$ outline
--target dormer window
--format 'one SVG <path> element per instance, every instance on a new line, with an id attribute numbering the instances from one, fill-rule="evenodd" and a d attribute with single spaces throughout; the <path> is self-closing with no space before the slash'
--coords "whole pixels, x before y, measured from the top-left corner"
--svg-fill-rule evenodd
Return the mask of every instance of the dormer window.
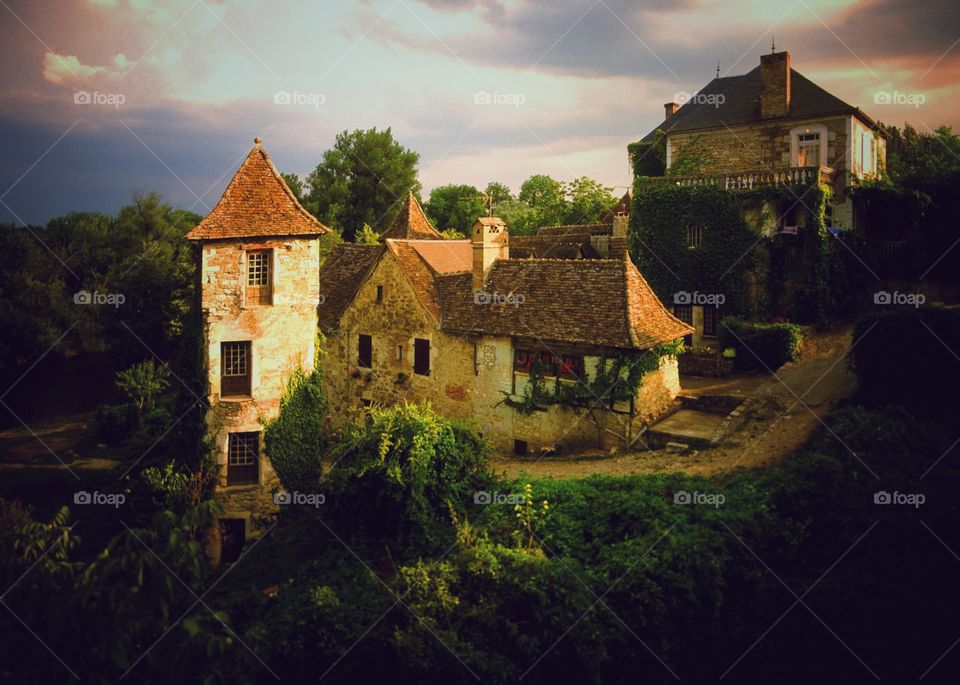
<path id="1" fill-rule="evenodd" d="M 246 251 L 246 304 L 251 305 L 272 305 L 272 289 L 273 277 L 272 250 L 266 250 Z"/>

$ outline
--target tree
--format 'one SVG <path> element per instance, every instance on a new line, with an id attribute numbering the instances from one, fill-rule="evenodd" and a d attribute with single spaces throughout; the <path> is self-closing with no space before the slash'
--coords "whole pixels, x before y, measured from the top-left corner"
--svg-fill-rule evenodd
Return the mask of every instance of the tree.
<path id="1" fill-rule="evenodd" d="M 309 189 L 305 197 L 306 207 L 323 223 L 340 229 L 345 240 L 352 241 L 365 222 L 381 233 L 392 219 L 397 203 L 409 192 L 419 193 L 421 186 L 417 176 L 419 154 L 404 147 L 394 140 L 391 129 L 379 130 L 372 128 L 368 130 L 344 131 L 337 135 L 333 148 L 324 152 L 323 160 L 307 178 Z"/>
<path id="2" fill-rule="evenodd" d="M 157 398 L 169 385 L 170 372 L 168 367 L 158 365 L 152 358 L 117 373 L 116 384 L 137 407 L 139 412 L 153 407 Z"/>
<path id="3" fill-rule="evenodd" d="M 362 229 L 356 233 L 354 242 L 357 244 L 374 245 L 379 244 L 379 239 L 380 235 L 368 224 L 364 222 Z"/>
<path id="4" fill-rule="evenodd" d="M 533 175 L 522 184 L 518 199 L 534 210 L 534 224 L 538 227 L 549 225 L 558 225 L 564 223 L 567 210 L 564 184 L 546 175 Z"/>
<path id="5" fill-rule="evenodd" d="M 483 197 L 478 189 L 470 185 L 462 185 L 450 184 L 435 188 L 431 191 L 429 200 L 425 209 L 428 216 L 438 230 L 443 231 L 451 230 L 464 234 L 468 233 L 471 227 L 478 217 L 486 216 L 486 207 Z"/>
<path id="6" fill-rule="evenodd" d="M 492 181 L 487 184 L 484 192 L 490 197 L 495 208 L 501 204 L 515 199 L 509 187 L 502 183 L 496 181 Z"/>
<path id="7" fill-rule="evenodd" d="M 569 204 L 565 220 L 566 224 L 586 224 L 598 221 L 603 212 L 611 208 L 617 202 L 612 194 L 612 188 L 603 186 L 598 182 L 585 176 L 574 180 L 566 188 L 569 199 Z"/>
<path id="8" fill-rule="evenodd" d="M 303 196 L 303 185 L 302 181 L 298 175 L 294 173 L 282 173 L 281 175 L 289 188 L 298 200 L 302 202 Z"/>

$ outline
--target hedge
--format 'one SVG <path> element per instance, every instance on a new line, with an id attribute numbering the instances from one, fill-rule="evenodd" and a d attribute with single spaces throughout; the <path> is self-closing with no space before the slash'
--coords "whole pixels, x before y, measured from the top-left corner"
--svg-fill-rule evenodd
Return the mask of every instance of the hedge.
<path id="1" fill-rule="evenodd" d="M 850 353 L 850 367 L 856 373 L 863 402 L 871 404 L 896 404 L 937 414 L 956 410 L 956 389 L 960 384 L 960 311 L 953 309 L 925 308 L 907 308 L 879 312 L 865 316 L 855 326 L 853 339 L 856 343 Z"/>
<path id="2" fill-rule="evenodd" d="M 774 371 L 785 363 L 796 359 L 803 336 L 801 328 L 795 324 L 785 323 L 755 323 L 745 321 L 737 317 L 730 316 L 724 318 L 721 323 L 720 338 L 720 348 L 732 347 L 737 350 L 736 361 L 737 367 L 743 369 L 754 369 Z"/>

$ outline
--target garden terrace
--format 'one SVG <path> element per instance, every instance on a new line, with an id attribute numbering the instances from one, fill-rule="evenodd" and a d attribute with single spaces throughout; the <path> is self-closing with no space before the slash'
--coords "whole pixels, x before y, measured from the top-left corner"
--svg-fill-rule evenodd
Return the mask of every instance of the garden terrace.
<path id="1" fill-rule="evenodd" d="M 832 184 L 835 172 L 832 168 L 824 166 L 814 167 L 793 167 L 773 170 L 769 169 L 746 170 L 739 172 L 715 175 L 670 176 L 645 176 L 637 178 L 640 183 L 655 185 L 664 185 L 671 184 L 683 187 L 700 186 L 718 188 L 724 190 L 750 190 L 763 186 L 794 185 L 798 184 L 805 185 L 815 182 L 824 185 Z"/>

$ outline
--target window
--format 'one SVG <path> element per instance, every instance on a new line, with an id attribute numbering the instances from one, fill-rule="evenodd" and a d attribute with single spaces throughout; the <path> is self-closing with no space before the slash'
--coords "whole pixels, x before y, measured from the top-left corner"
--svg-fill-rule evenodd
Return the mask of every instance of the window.
<path id="1" fill-rule="evenodd" d="M 673 313 L 678 319 L 689 325 L 693 326 L 693 309 L 692 305 L 679 305 L 675 304 L 673 307 Z M 693 343 L 693 335 L 688 335 L 684 337 L 684 341 L 687 346 L 691 346 Z"/>
<path id="2" fill-rule="evenodd" d="M 515 356 L 514 370 L 524 373 L 529 373 L 533 368 L 535 364 L 540 364 L 544 377 L 557 377 L 565 379 L 577 379 L 583 377 L 584 362 L 582 356 L 571 354 L 554 354 L 550 352 L 521 349 L 516 349 Z"/>
<path id="3" fill-rule="evenodd" d="M 372 337 L 369 335 L 359 334 L 358 353 L 358 366 L 362 368 L 372 368 Z"/>
<path id="4" fill-rule="evenodd" d="M 378 285 L 376 288 L 376 302 L 381 303 L 383 300 L 383 293 L 384 289 L 382 285 Z"/>
<path id="5" fill-rule="evenodd" d="M 720 317 L 721 319 L 719 307 L 707 306 L 703 306 L 703 336 L 716 336 Z"/>
<path id="6" fill-rule="evenodd" d="M 525 456 L 528 452 L 528 446 L 527 442 L 523 440 L 515 439 L 514 450 L 515 454 L 519 456 Z"/>
<path id="7" fill-rule="evenodd" d="M 228 438 L 227 486 L 259 483 L 259 455 L 260 433 L 256 432 L 243 432 L 241 433 L 229 433 Z"/>
<path id="8" fill-rule="evenodd" d="M 821 164 L 820 153 L 820 133 L 801 133 L 797 135 L 797 166 L 803 167 L 812 166 L 818 166 Z"/>
<path id="9" fill-rule="evenodd" d="M 430 341 L 423 339 L 415 339 L 414 344 L 414 373 L 420 375 L 429 376 L 430 372 Z"/>
<path id="10" fill-rule="evenodd" d="M 688 247 L 693 248 L 700 247 L 702 243 L 703 225 L 694 223 L 688 225 L 687 229 L 688 241 Z"/>
<path id="11" fill-rule="evenodd" d="M 404 345 L 398 345 L 396 349 L 396 362 L 402 362 L 404 357 Z"/>
<path id="12" fill-rule="evenodd" d="M 258 250 L 246 252 L 247 266 L 246 293 L 246 303 L 256 305 L 272 305 L 272 250 Z"/>
<path id="13" fill-rule="evenodd" d="M 249 396 L 251 392 L 251 342 L 223 342 L 221 346 L 221 396 Z"/>

